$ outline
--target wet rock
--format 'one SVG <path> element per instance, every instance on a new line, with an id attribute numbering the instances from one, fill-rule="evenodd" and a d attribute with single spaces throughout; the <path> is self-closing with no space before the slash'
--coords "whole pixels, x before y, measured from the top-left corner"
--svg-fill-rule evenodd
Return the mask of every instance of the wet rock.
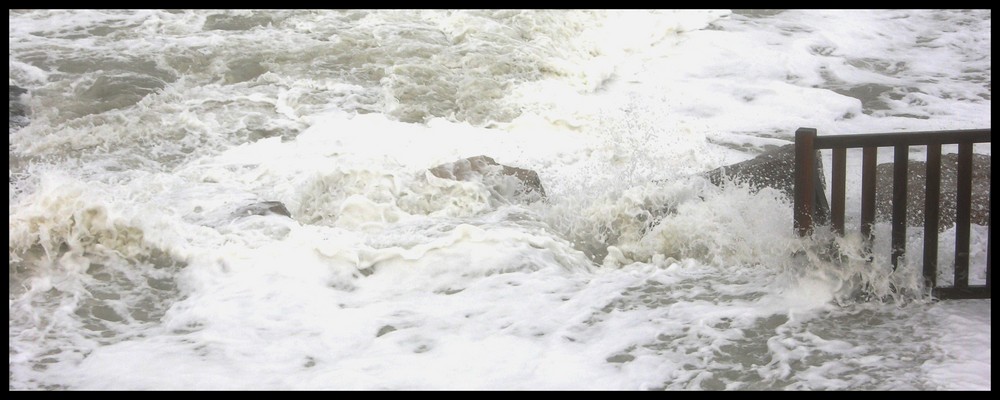
<path id="1" fill-rule="evenodd" d="M 264 202 L 255 203 L 241 208 L 233 213 L 233 217 L 243 217 L 253 215 L 260 215 L 260 216 L 272 214 L 283 215 L 281 216 L 291 217 L 290 213 L 282 202 L 275 201 L 262 201 Z"/>
<path id="2" fill-rule="evenodd" d="M 765 187 L 769 187 L 780 190 L 790 199 L 794 199 L 794 177 L 795 159 L 794 144 L 790 144 L 767 151 L 750 160 L 722 167 L 703 173 L 714 185 L 721 185 L 729 179 L 747 184 L 756 191 Z M 815 219 L 818 224 L 829 222 L 830 208 L 825 192 L 826 185 L 823 170 L 822 160 L 817 151 L 815 175 L 820 178 L 818 183 L 815 187 Z"/>
<path id="3" fill-rule="evenodd" d="M 991 156 L 973 153 L 971 223 L 985 226 L 989 224 L 991 174 L 990 169 Z M 943 231 L 955 225 L 957 190 L 957 154 L 942 154 L 939 213 L 939 230 Z M 924 218 L 925 189 L 926 181 L 926 162 L 910 160 L 908 164 L 907 200 L 906 222 L 908 226 L 922 227 Z M 876 219 L 882 221 L 890 221 L 892 213 L 893 163 L 883 163 L 876 167 L 877 182 L 876 195 Z"/>
<path id="4" fill-rule="evenodd" d="M 544 199 L 546 195 L 538 175 L 535 171 L 499 164 L 492 158 L 484 155 L 480 155 L 437 166 L 430 169 L 431 173 L 440 178 L 464 181 L 480 181 L 489 186 L 498 195 L 508 200 L 522 199 L 528 202 Z"/>

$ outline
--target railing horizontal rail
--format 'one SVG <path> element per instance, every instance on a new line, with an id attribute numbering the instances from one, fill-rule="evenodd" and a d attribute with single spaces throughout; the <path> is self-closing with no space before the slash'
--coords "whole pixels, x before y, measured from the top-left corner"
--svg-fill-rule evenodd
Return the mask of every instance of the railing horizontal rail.
<path id="1" fill-rule="evenodd" d="M 814 140 L 814 149 L 852 148 L 865 147 L 886 147 L 939 144 L 976 143 L 983 143 L 991 141 L 990 135 L 991 129 L 975 129 L 971 130 L 934 131 L 916 132 L 903 132 L 817 136 Z"/>
<path id="2" fill-rule="evenodd" d="M 991 286 L 985 286 L 950 287 L 938 287 L 933 289 L 933 295 L 938 298 L 943 299 L 974 299 L 991 298 Z"/>

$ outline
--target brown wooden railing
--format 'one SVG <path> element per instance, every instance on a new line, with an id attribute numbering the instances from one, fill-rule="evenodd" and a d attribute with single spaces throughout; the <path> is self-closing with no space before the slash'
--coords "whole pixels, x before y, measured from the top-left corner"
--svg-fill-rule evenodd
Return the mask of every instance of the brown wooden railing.
<path id="1" fill-rule="evenodd" d="M 927 164 L 924 223 L 923 274 L 935 297 L 942 299 L 973 298 L 991 298 L 991 217 L 988 223 L 986 285 L 969 286 L 968 281 L 972 193 L 972 148 L 974 143 L 990 143 L 991 129 L 816 136 L 816 129 L 800 128 L 796 131 L 795 152 L 794 229 L 801 236 L 810 236 L 813 231 L 815 206 L 814 191 L 817 179 L 814 166 L 817 149 L 832 149 L 831 181 L 831 232 L 844 235 L 846 152 L 847 148 L 862 148 L 861 234 L 864 239 L 866 251 L 870 251 L 873 238 L 872 229 L 875 217 L 877 147 L 894 147 L 891 231 L 891 263 L 895 269 L 900 257 L 905 254 L 908 156 L 909 146 L 927 145 Z M 940 201 L 941 145 L 958 144 L 954 287 L 937 287 L 938 231 Z"/>

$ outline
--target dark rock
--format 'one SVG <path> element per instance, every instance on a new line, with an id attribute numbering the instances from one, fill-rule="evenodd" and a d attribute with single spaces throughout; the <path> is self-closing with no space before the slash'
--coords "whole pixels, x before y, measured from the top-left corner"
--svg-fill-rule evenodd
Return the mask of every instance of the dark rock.
<path id="1" fill-rule="evenodd" d="M 263 202 L 256 203 L 240 208 L 232 214 L 236 217 L 243 217 L 253 215 L 265 215 L 274 214 L 291 217 L 290 213 L 282 202 L 274 201 L 265 201 Z"/>
<path id="2" fill-rule="evenodd" d="M 430 169 L 431 173 L 440 178 L 465 181 L 480 181 L 491 187 L 495 193 L 509 200 L 515 197 L 524 199 L 529 202 L 545 198 L 545 192 L 537 173 L 534 171 L 500 164 L 490 157 L 482 155 L 459 160 L 451 163 L 440 165 Z"/>
<path id="3" fill-rule="evenodd" d="M 794 143 L 767 151 L 750 160 L 722 167 L 703 173 L 714 185 L 721 185 L 728 180 L 745 183 L 755 190 L 759 190 L 765 187 L 770 187 L 781 191 L 790 199 L 794 199 L 794 178 L 795 160 Z M 818 224 L 824 224 L 829 221 L 830 209 L 825 192 L 825 179 L 821 157 L 817 151 L 815 175 L 820 178 L 815 190 L 815 219 Z"/>
<path id="4" fill-rule="evenodd" d="M 973 154 L 971 223 L 985 226 L 989 224 L 991 174 L 990 169 L 991 156 L 979 154 Z M 942 154 L 941 165 L 941 191 L 939 207 L 939 230 L 943 231 L 955 225 L 956 215 L 957 169 L 957 154 Z M 908 226 L 922 227 L 924 218 L 926 175 L 926 162 L 910 160 L 908 164 L 907 200 L 906 222 Z M 877 166 L 876 211 L 876 219 L 883 221 L 892 220 L 893 163 L 884 163 Z"/>

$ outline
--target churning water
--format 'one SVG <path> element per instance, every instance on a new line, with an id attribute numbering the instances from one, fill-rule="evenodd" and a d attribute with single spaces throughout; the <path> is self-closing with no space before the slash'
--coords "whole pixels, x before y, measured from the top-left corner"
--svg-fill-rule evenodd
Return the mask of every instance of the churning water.
<path id="1" fill-rule="evenodd" d="M 9 388 L 28 389 L 991 389 L 991 300 L 933 302 L 920 283 L 917 259 L 893 272 L 888 262 L 888 224 L 877 224 L 876 259 L 866 263 L 856 233 L 839 240 L 843 258 L 833 263 L 823 244 L 793 235 L 790 202 L 777 190 L 753 191 L 738 183 L 715 188 L 697 174 L 752 157 L 762 150 L 789 142 L 798 126 L 816 127 L 821 134 L 991 127 L 991 11 L 920 10 L 550 11 L 191 11 L 9 10 Z M 427 172 L 433 166 L 480 154 L 538 173 L 548 197 L 537 202 L 504 195 L 491 182 L 446 180 Z M 971 283 L 984 282 L 986 227 L 973 226 Z M 235 211 L 259 201 L 281 201 L 292 215 L 244 215 Z M 945 241 L 941 251 L 943 280 L 955 251 Z M 910 227 L 910 254 L 920 254 L 921 231 Z M 859 211 L 848 206 L 848 221 L 856 226 Z"/>

